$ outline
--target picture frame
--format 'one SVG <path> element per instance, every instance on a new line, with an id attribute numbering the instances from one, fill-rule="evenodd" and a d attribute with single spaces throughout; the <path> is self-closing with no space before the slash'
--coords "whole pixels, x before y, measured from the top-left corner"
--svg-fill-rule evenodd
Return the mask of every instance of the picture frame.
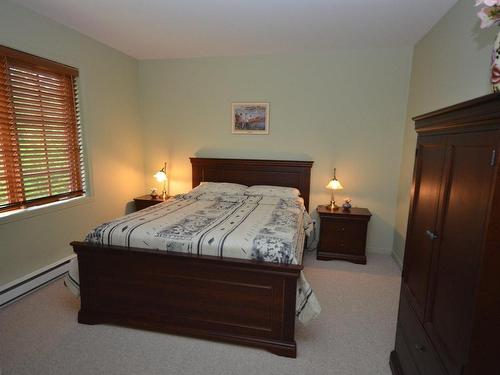
<path id="1" fill-rule="evenodd" d="M 231 105 L 231 116 L 232 134 L 265 135 L 269 134 L 269 102 L 233 102 Z"/>

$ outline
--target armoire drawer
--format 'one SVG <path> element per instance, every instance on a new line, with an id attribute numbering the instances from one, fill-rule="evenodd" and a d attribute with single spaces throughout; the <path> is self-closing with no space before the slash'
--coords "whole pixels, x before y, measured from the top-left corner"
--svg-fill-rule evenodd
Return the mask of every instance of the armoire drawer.
<path id="1" fill-rule="evenodd" d="M 437 353 L 434 348 L 408 301 L 405 297 L 404 291 L 401 295 L 401 297 L 398 322 L 403 332 L 403 336 L 406 342 L 408 348 L 419 371 L 423 375 L 447 375 Z"/>
<path id="2" fill-rule="evenodd" d="M 398 357 L 398 362 L 399 368 L 392 373 L 400 374 L 407 375 L 421 375 L 417 368 L 409 349 L 405 339 L 403 335 L 401 327 L 398 325 L 396 336 L 395 349 L 397 353 Z"/>

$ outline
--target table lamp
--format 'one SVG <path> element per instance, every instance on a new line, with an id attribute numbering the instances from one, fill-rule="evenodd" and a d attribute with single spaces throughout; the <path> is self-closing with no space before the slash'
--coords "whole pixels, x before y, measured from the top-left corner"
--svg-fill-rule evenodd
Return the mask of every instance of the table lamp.
<path id="1" fill-rule="evenodd" d="M 333 211 L 333 210 L 337 210 L 339 207 L 335 204 L 334 195 L 334 191 L 343 189 L 343 187 L 341 183 L 337 180 L 336 175 L 336 168 L 334 168 L 334 173 L 333 177 L 330 181 L 326 187 L 327 189 L 331 189 L 331 199 L 330 204 L 326 207 L 328 208 Z"/>
<path id="2" fill-rule="evenodd" d="M 168 196 L 166 188 L 167 175 L 166 172 L 166 161 L 164 164 L 164 167 L 154 175 L 154 176 L 158 182 L 163 182 L 163 186 L 162 197 L 163 200 L 166 200 Z"/>

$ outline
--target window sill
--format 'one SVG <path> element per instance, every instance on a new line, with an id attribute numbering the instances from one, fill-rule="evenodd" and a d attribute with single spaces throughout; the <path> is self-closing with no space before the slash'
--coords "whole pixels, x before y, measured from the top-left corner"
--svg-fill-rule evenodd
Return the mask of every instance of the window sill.
<path id="1" fill-rule="evenodd" d="M 0 225 L 23 220 L 38 216 L 47 214 L 69 208 L 85 204 L 90 204 L 93 200 L 93 198 L 88 196 L 81 196 L 72 198 L 56 202 L 48 203 L 43 205 L 27 208 L 9 211 L 0 214 Z"/>

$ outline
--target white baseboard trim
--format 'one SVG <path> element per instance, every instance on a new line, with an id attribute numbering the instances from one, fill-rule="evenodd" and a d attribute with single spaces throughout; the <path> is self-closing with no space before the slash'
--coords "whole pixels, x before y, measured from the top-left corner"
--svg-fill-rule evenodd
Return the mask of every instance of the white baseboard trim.
<path id="1" fill-rule="evenodd" d="M 390 255 L 391 253 L 391 251 L 389 249 L 377 247 L 367 246 L 366 249 L 366 253 L 369 254 Z"/>
<path id="2" fill-rule="evenodd" d="M 401 270 L 403 267 L 403 260 L 397 253 L 393 251 L 391 254 L 392 257 L 397 264 L 400 268 Z"/>
<path id="3" fill-rule="evenodd" d="M 70 261 L 77 255 L 71 255 L 25 276 L 7 284 L 0 286 L 0 308 L 1 308 L 15 301 L 52 282 L 66 274 L 68 272 Z"/>

